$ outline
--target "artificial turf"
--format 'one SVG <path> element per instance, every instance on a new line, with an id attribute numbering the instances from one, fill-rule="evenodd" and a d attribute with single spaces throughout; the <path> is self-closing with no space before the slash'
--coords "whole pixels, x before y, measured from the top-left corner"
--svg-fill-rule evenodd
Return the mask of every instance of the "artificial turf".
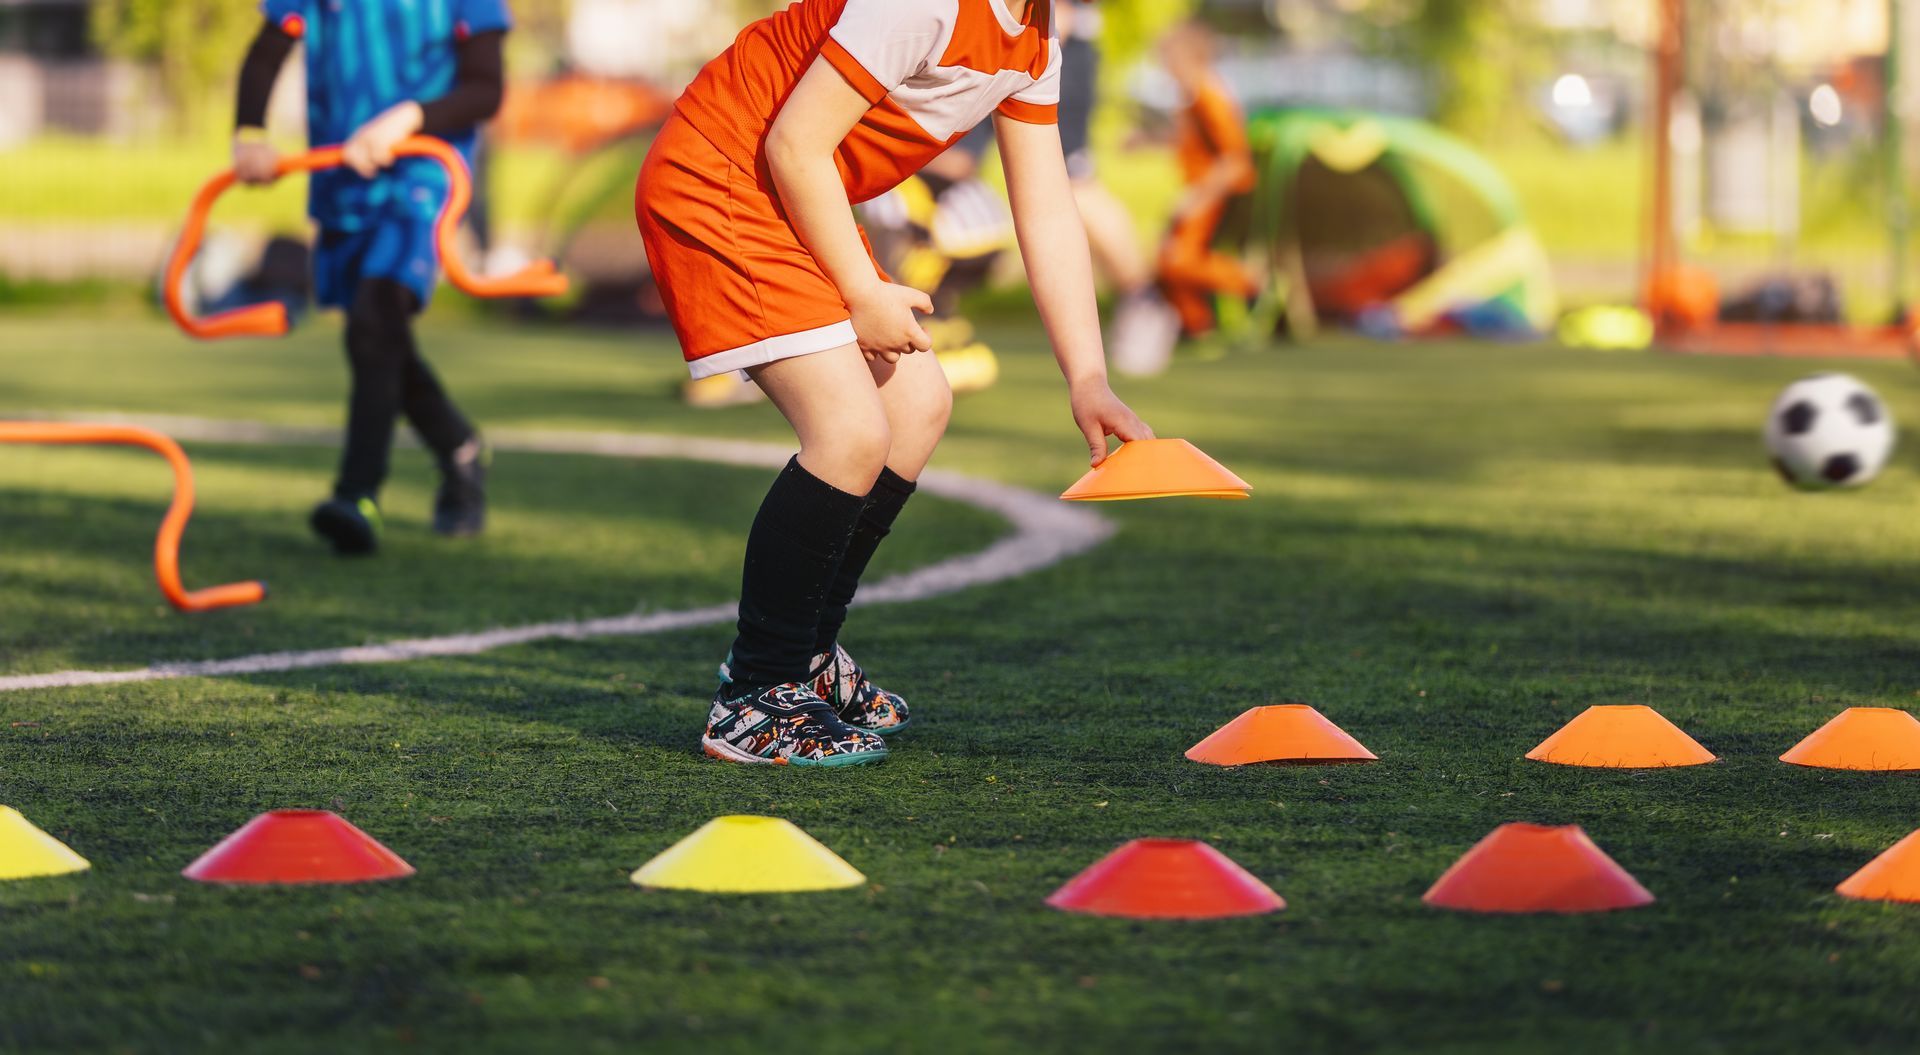
<path id="1" fill-rule="evenodd" d="M 1910 454 L 1861 494 L 1806 496 L 1782 489 L 1756 448 L 1767 402 L 1804 364 L 1599 356 L 1543 348 L 1343 344 L 1238 355 L 1121 388 L 1164 435 L 1186 435 L 1253 483 L 1254 500 L 1106 505 L 1122 531 L 1102 548 L 1040 574 L 934 601 L 857 611 L 846 640 L 917 711 L 885 766 L 837 773 L 722 766 L 694 750 L 724 630 L 541 645 L 418 663 L 0 695 L 0 796 L 93 860 L 90 874 L 0 885 L 0 1048 L 11 1050 L 680 1050 L 1911 1051 L 1920 1041 L 1920 908 L 1839 900 L 1832 885 L 1920 823 L 1914 777 L 1798 770 L 1774 757 L 1847 704 L 1911 705 L 1920 687 L 1920 538 Z M 161 610 L 144 566 L 165 473 L 138 453 L 0 448 L 0 674 L 191 659 L 724 600 L 764 472 L 515 454 L 500 459 L 497 533 L 469 546 L 435 542 L 422 526 L 430 479 L 418 455 L 402 457 L 387 555 L 338 563 L 303 537 L 300 515 L 328 478 L 325 450 L 192 445 L 204 480 L 185 565 L 192 584 L 259 575 L 281 585 L 263 608 L 192 617 Z M 330 326 L 275 344 L 191 345 L 149 320 L 27 314 L 0 320 L 0 412 L 103 409 L 327 424 L 344 383 Z M 767 408 L 698 414 L 674 404 L 671 343 L 657 336 L 441 322 L 426 336 L 453 388 L 488 425 L 664 431 L 779 441 L 784 431 Z M 1570 918 L 1478 918 L 1426 909 L 1418 895 L 1467 846 L 1502 821 L 1577 822 L 1660 898 L 1641 911 Z M 1203 837 L 1275 886 L 1290 906 L 1274 916 L 1206 923 L 1137 923 L 1062 915 L 1040 904 L 1054 887 L 1128 837 Z M 735 898 L 637 891 L 625 874 L 715 814 L 786 816 L 866 872 L 870 885 L 844 894 Z M 287 804 L 336 808 L 420 868 L 399 884 L 337 889 L 217 889 L 179 879 L 182 865 L 256 812 Z M 943 466 L 1057 492 L 1084 467 L 1057 379 L 1032 329 L 999 330 L 1006 379 L 959 405 Z M 1723 757 L 1711 766 L 1655 772 L 1582 771 L 1522 761 L 1522 753 L 1588 704 L 1648 702 Z M 1373 766 L 1223 770 L 1187 763 L 1180 752 L 1246 706 L 1308 700 L 1382 756 Z M 999 525 L 965 506 L 917 503 L 885 558 L 895 570 L 982 546 Z M 1899 414 L 1920 420 L 1910 367 L 1859 367 Z"/>

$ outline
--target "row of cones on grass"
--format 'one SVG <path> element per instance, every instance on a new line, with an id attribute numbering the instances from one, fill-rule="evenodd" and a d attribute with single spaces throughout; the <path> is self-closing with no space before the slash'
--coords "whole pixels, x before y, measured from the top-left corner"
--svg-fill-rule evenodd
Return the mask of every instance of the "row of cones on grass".
<path id="1" fill-rule="evenodd" d="M 1444 874 L 1424 898 L 1435 906 L 1485 912 L 1581 912 L 1646 905 L 1653 898 L 1578 828 L 1509 824 L 1497 829 Z M 1200 917 L 1276 911 L 1285 904 L 1271 889 L 1204 842 L 1144 838 L 1128 843 L 1069 882 L 1047 900 L 1057 908 L 1103 915 Z M 714 819 L 633 873 L 634 883 L 649 887 L 735 893 L 823 890 L 862 885 L 865 876 L 792 824 L 776 818 L 733 816 Z M 327 810 L 278 810 L 255 817 L 183 870 L 189 879 L 222 884 L 348 883 L 403 878 L 414 868 L 365 832 Z M 1576 766 L 1649 767 L 1695 765 L 1716 757 L 1651 708 L 1641 706 L 1591 707 L 1529 753 L 1529 759 Z M 1364 762 L 1378 757 L 1310 705 L 1286 704 L 1252 708 L 1186 752 L 1191 760 L 1219 765 Z M 1780 757 L 1797 765 L 1875 771 L 1920 769 L 1920 721 L 1895 708 L 1851 708 Z M 84 871 L 90 863 L 11 808 L 0 806 L 0 879 L 24 879 Z M 1846 897 L 1920 902 L 1920 833 L 1915 831 L 1838 887 Z"/>
<path id="2" fill-rule="evenodd" d="M 1434 907 L 1480 913 L 1584 913 L 1640 907 L 1654 902 L 1653 896 L 1577 827 L 1511 823 L 1497 828 L 1442 874 L 1421 900 Z M 1053 908 L 1090 915 L 1135 918 L 1206 919 L 1266 914 L 1286 907 L 1270 886 L 1202 840 L 1148 838 L 1129 841 L 1070 880 L 1045 900 Z M 734 894 L 812 892 L 862 886 L 866 876 L 786 819 L 758 816 L 724 816 L 709 822 L 632 873 L 632 883 L 648 888 Z M 405 878 L 416 870 L 372 837 L 328 810 L 280 810 L 258 816 L 184 869 L 187 878 L 217 884 L 339 884 Z M 0 807 L 0 879 L 27 879 L 85 871 L 90 863 L 11 808 Z M 1920 831 L 1915 831 L 1838 886 L 1838 893 L 1855 899 L 1920 902 Z"/>
<path id="3" fill-rule="evenodd" d="M 1640 705 L 1601 705 L 1590 707 L 1526 754 L 1527 759 L 1563 765 L 1599 768 L 1667 768 L 1715 762 L 1718 757 L 1651 707 Z M 1251 708 L 1188 750 L 1187 759 L 1225 767 L 1265 763 L 1318 764 L 1375 761 L 1377 756 L 1314 708 L 1304 704 L 1279 704 Z M 1805 767 L 1880 772 L 1920 770 L 1920 721 L 1902 709 L 1882 707 L 1853 707 L 1841 713 L 1780 756 L 1780 760 Z"/>

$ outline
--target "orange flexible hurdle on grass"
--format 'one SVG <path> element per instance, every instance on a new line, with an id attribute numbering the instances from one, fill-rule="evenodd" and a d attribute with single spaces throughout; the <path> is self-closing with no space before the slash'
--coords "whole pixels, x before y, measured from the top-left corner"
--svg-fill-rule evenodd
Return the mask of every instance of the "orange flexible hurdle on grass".
<path id="1" fill-rule="evenodd" d="M 194 483 L 190 462 L 181 447 L 171 438 L 153 430 L 135 426 L 72 423 L 0 422 L 0 443 L 77 445 L 107 444 L 145 447 L 165 457 L 175 474 L 174 496 L 159 530 L 154 549 L 155 574 L 161 591 L 177 610 L 195 612 L 255 604 L 266 598 L 266 586 L 259 581 L 226 584 L 195 591 L 185 590 L 179 573 L 179 546 L 194 505 Z"/>
<path id="2" fill-rule="evenodd" d="M 432 158 L 448 172 L 450 190 L 436 223 L 436 236 L 442 264 L 452 285 L 474 297 L 495 298 L 559 296 L 567 291 L 568 281 L 549 260 L 539 260 L 514 275 L 490 278 L 474 274 L 453 250 L 454 235 L 472 200 L 472 183 L 465 161 L 452 146 L 436 138 L 413 135 L 395 148 L 398 156 Z M 189 310 L 181 287 L 188 268 L 201 243 L 209 215 L 218 198 L 235 184 L 236 177 L 230 168 L 209 180 L 195 196 L 183 229 L 167 264 L 163 294 L 167 311 L 184 332 L 199 338 L 285 335 L 289 324 L 284 306 L 278 303 L 257 304 L 199 319 Z M 335 145 L 281 158 L 276 172 L 281 176 L 342 165 L 342 149 Z"/>

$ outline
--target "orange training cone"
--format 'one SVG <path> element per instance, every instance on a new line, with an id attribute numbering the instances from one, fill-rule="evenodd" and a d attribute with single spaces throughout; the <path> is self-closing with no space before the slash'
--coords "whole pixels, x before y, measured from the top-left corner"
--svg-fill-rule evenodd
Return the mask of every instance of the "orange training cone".
<path id="1" fill-rule="evenodd" d="M 1658 768 L 1697 765 L 1715 761 L 1717 757 L 1653 709 L 1643 705 L 1602 705 L 1590 707 L 1525 755 L 1529 759 L 1563 765 L 1603 768 Z"/>
<path id="2" fill-rule="evenodd" d="M 1801 741 L 1780 757 L 1782 761 L 1801 766 L 1844 770 L 1899 771 L 1920 770 L 1920 721 L 1904 710 L 1884 707 L 1855 707 L 1847 709 Z"/>
<path id="3" fill-rule="evenodd" d="M 1248 497 L 1249 484 L 1182 438 L 1127 441 L 1060 496 L 1064 499 L 1078 501 L 1106 501 L 1185 496 L 1239 499 Z"/>
<path id="4" fill-rule="evenodd" d="M 315 884 L 350 883 L 403 878 L 415 874 L 415 869 L 376 840 L 341 817 L 323 810 L 289 809 L 260 814 L 182 870 L 187 878 L 202 882 L 226 884 Z"/>
<path id="5" fill-rule="evenodd" d="M 1596 845 L 1579 826 L 1548 826 L 1511 822 L 1496 829 L 1447 870 L 1423 896 L 1422 901 L 1433 907 L 1484 913 L 1585 913 L 1638 907 L 1653 903 L 1654 897 Z"/>
<path id="6" fill-rule="evenodd" d="M 1911 902 L 1920 902 L 1920 830 L 1911 833 L 1875 858 L 1835 889 L 1842 895 L 1853 899 Z"/>
<path id="7" fill-rule="evenodd" d="M 1375 761 L 1378 757 L 1310 705 L 1297 703 L 1252 707 L 1189 749 L 1184 757 L 1196 762 L 1224 766 L 1236 766 L 1259 763 L 1282 763 L 1305 764 Z"/>
<path id="8" fill-rule="evenodd" d="M 1262 914 L 1284 909 L 1286 903 L 1258 878 L 1204 842 L 1178 839 L 1139 839 L 1126 843 L 1067 882 L 1046 900 L 1047 905 L 1061 910 L 1092 915 L 1137 918 L 1206 919 Z"/>

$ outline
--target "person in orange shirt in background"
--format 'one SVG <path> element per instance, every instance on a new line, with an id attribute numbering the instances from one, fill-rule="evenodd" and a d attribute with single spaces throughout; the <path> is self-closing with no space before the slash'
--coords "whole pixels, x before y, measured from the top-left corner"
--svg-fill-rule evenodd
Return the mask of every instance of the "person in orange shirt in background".
<path id="1" fill-rule="evenodd" d="M 1239 259 L 1214 247 L 1222 218 L 1236 198 L 1254 191 L 1257 177 L 1241 111 L 1214 67 L 1215 45 L 1212 33 L 1202 25 L 1190 22 L 1172 31 L 1161 43 L 1162 62 L 1188 101 L 1177 117 L 1177 153 L 1186 188 L 1173 213 L 1171 228 L 1159 254 L 1158 277 L 1165 296 L 1178 314 L 1186 337 L 1204 337 L 1216 328 L 1213 298 L 1222 294 L 1251 298 L 1258 293 L 1258 284 Z"/>

